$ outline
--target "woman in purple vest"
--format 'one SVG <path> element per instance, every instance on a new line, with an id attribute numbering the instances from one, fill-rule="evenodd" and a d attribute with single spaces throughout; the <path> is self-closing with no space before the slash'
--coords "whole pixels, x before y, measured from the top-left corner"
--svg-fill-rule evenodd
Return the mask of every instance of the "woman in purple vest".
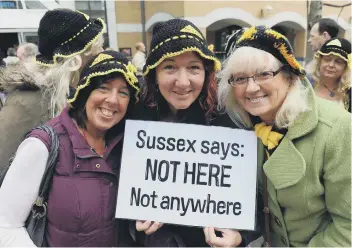
<path id="1" fill-rule="evenodd" d="M 82 71 L 80 81 L 76 91 L 69 99 L 70 107 L 64 109 L 60 115 L 47 123 L 55 129 L 59 136 L 60 145 L 58 159 L 48 199 L 48 223 L 45 237 L 48 246 L 63 246 L 67 247 L 80 246 L 129 246 L 134 244 L 129 239 L 127 223 L 121 220 L 117 221 L 114 217 L 116 203 L 119 168 L 125 119 L 130 115 L 139 90 L 134 66 L 120 53 L 112 51 L 105 51 L 92 58 Z M 34 246 L 24 227 L 26 219 L 37 196 L 40 183 L 44 172 L 50 146 L 50 140 L 44 131 L 34 131 L 19 147 L 15 158 L 0 189 L 0 246 Z"/>

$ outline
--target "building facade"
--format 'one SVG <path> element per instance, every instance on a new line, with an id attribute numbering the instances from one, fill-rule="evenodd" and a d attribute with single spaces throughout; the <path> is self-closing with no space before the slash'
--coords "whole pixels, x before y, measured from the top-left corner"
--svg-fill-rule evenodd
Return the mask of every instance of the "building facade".
<path id="1" fill-rule="evenodd" d="M 287 36 L 293 47 L 297 58 L 302 62 L 312 57 L 311 49 L 307 45 L 307 23 L 308 1 L 286 1 L 249 1 L 191 1 L 187 0 L 167 1 L 154 1 L 148 0 L 144 1 L 108 0 L 0 0 L 0 52 L 6 53 L 7 48 L 25 42 L 38 43 L 37 32 L 40 20 L 46 11 L 55 8 L 67 8 L 84 12 L 94 18 L 99 17 L 105 20 L 107 24 L 107 29 L 105 46 L 124 51 L 131 56 L 136 52 L 135 44 L 140 41 L 144 41 L 148 47 L 150 43 L 152 30 L 155 23 L 175 18 L 183 18 L 191 21 L 198 26 L 206 38 L 209 44 L 214 44 L 216 54 L 222 58 L 225 43 L 228 35 L 235 30 L 242 27 L 249 27 L 253 25 L 266 25 L 274 28 Z M 336 20 L 340 28 L 340 36 L 351 40 L 351 5 L 341 8 L 331 7 L 324 5 L 322 15 Z M 324 2 L 342 6 L 351 2 L 350 0 L 338 1 L 333 0 Z"/>
<path id="2" fill-rule="evenodd" d="M 144 10 L 141 1 L 115 1 L 117 39 L 119 48 L 131 48 L 133 55 L 135 51 L 134 44 L 139 41 L 143 41 L 143 28 L 146 32 L 146 42 L 148 47 L 150 43 L 152 29 L 154 24 L 160 21 L 165 21 L 176 17 L 186 19 L 191 21 L 198 26 L 206 38 L 209 44 L 214 44 L 216 52 L 221 59 L 224 48 L 226 37 L 235 30 L 242 27 L 249 27 L 255 25 L 266 25 L 274 28 L 287 36 L 293 46 L 296 56 L 301 62 L 312 57 L 311 50 L 307 45 L 307 20 L 308 6 L 307 1 L 250 1 L 144 1 Z M 341 37 L 351 38 L 351 5 L 341 8 L 331 7 L 324 5 L 322 16 L 334 19 L 339 24 Z M 325 2 L 331 2 L 336 5 L 343 5 L 351 2 L 347 0 L 345 1 L 323 1 Z"/>
<path id="3" fill-rule="evenodd" d="M 0 0 L 0 51 L 5 55 L 7 49 L 25 42 L 38 43 L 38 37 L 37 33 L 40 21 L 46 11 L 57 8 L 68 8 L 74 10 L 79 10 L 89 15 L 94 18 L 103 18 L 107 24 L 107 31 L 105 35 L 105 46 L 110 46 L 117 49 L 117 43 L 115 1 L 99 0 L 85 0 L 87 1 L 78 0 L 74 1 L 66 0 Z"/>

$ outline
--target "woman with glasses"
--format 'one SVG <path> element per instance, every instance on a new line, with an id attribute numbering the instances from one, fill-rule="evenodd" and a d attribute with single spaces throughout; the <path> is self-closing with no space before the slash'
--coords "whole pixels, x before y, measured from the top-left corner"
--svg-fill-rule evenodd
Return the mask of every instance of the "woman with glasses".
<path id="1" fill-rule="evenodd" d="M 314 86 L 317 96 L 321 97 L 334 102 L 343 107 L 351 113 L 351 44 L 348 40 L 341 38 L 334 38 L 327 41 L 315 55 L 315 69 L 313 74 Z"/>
<path id="2" fill-rule="evenodd" d="M 260 26 L 251 28 L 243 33 L 236 43 L 236 47 L 220 74 L 221 78 L 218 92 L 220 109 L 224 108 L 236 124 L 245 129 L 254 130 L 259 139 L 258 152 L 258 203 L 261 199 L 264 205 L 258 204 L 257 208 L 264 216 L 263 230 L 267 246 L 351 246 L 351 129 L 350 114 L 332 102 L 316 97 L 313 89 L 305 76 L 305 71 L 295 58 L 291 47 L 286 37 L 266 27 Z"/>

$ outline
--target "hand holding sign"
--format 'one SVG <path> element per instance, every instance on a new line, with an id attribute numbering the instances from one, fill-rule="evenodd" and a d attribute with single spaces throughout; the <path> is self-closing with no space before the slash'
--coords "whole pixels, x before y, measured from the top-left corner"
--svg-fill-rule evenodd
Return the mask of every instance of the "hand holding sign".
<path id="1" fill-rule="evenodd" d="M 253 131 L 238 130 L 220 127 L 211 127 L 188 124 L 127 120 L 126 124 L 116 210 L 116 218 L 140 220 L 151 220 L 157 223 L 139 221 L 135 223 L 137 230 L 150 234 L 160 228 L 160 223 L 168 223 L 204 227 L 208 226 L 248 230 L 253 230 L 255 225 L 256 173 L 257 175 L 257 138 Z"/>
<path id="2" fill-rule="evenodd" d="M 139 231 L 144 231 L 145 233 L 145 234 L 149 235 L 153 233 L 158 230 L 158 229 L 162 227 L 163 224 L 158 222 L 146 221 L 137 220 L 136 223 L 136 230 Z"/>
<path id="3" fill-rule="evenodd" d="M 208 245 L 212 247 L 235 247 L 239 246 L 242 241 L 242 239 L 241 235 L 237 230 L 225 229 L 215 228 L 211 227 L 208 227 L 204 228 L 205 239 Z M 223 237 L 217 237 L 215 233 L 215 230 L 221 232 L 222 236 Z"/>

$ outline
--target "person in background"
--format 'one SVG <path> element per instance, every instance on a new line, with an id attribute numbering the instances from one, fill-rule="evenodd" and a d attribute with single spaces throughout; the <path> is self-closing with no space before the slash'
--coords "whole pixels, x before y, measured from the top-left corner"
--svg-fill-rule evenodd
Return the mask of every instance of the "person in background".
<path id="1" fill-rule="evenodd" d="M 137 76 L 139 80 L 141 86 L 142 83 L 143 85 L 143 68 L 145 64 L 146 60 L 146 49 L 144 43 L 140 42 L 136 43 L 135 47 L 137 51 L 132 60 L 132 64 L 137 68 Z"/>
<path id="2" fill-rule="evenodd" d="M 39 41 L 39 53 L 34 60 L 29 60 L 19 64 L 5 68 L 1 73 L 0 82 L 0 90 L 7 93 L 7 99 L 5 104 L 0 113 L 0 171 L 8 165 L 10 159 L 23 139 L 26 132 L 35 126 L 44 123 L 50 119 L 56 117 L 67 106 L 67 97 L 70 92 L 70 86 L 75 88 L 79 79 L 79 72 L 91 57 L 102 51 L 102 46 L 103 42 L 102 35 L 105 28 L 105 24 L 102 19 L 93 20 L 87 15 L 80 12 L 64 9 L 54 9 L 46 12 L 40 22 L 38 31 Z M 63 28 L 58 29 L 58 25 Z"/>
<path id="3" fill-rule="evenodd" d="M 11 47 L 12 48 L 8 48 L 7 52 L 7 56 L 4 60 L 4 61 L 7 66 L 11 65 L 16 64 L 19 62 L 19 58 L 17 57 L 16 56 L 16 49 Z"/>
<path id="4" fill-rule="evenodd" d="M 236 125 L 246 130 L 254 130 L 260 141 L 258 148 L 258 185 L 260 194 L 263 198 L 263 205 L 257 204 L 258 211 L 265 215 L 264 227 L 266 239 L 266 246 L 295 247 L 351 247 L 351 118 L 351 114 L 330 101 L 317 97 L 311 85 L 305 76 L 305 71 L 295 58 L 292 48 L 286 37 L 264 26 L 252 27 L 243 33 L 236 43 L 236 47 L 220 74 L 221 79 L 218 91 L 219 109 L 225 109 Z"/>
<path id="5" fill-rule="evenodd" d="M 18 57 L 20 61 L 26 61 L 26 60 L 34 58 L 38 53 L 38 49 L 37 45 L 36 45 L 32 43 L 23 43 L 25 44 L 21 44 L 17 49 L 17 57 Z"/>
<path id="6" fill-rule="evenodd" d="M 322 18 L 312 26 L 309 37 L 308 42 L 314 54 L 319 50 L 326 41 L 332 38 L 336 38 L 338 36 L 339 32 L 339 27 L 337 23 L 333 19 L 327 18 Z M 312 76 L 314 69 L 314 58 L 313 60 L 309 62 L 306 66 L 307 76 L 310 81 L 312 81 Z"/>
<path id="7" fill-rule="evenodd" d="M 47 225 L 45 231 L 45 246 L 54 247 L 99 247 L 133 246 L 133 242 L 128 232 L 128 222 L 124 220 L 116 220 L 114 216 L 116 208 L 117 191 L 125 120 L 133 112 L 133 106 L 137 99 L 139 89 L 134 67 L 123 54 L 113 51 L 105 51 L 92 58 L 82 70 L 77 90 L 68 100 L 70 105 L 62 111 L 60 115 L 46 124 L 52 126 L 59 136 L 59 151 L 47 204 Z M 13 162 L 0 189 L 0 246 L 33 246 L 33 242 L 29 237 L 24 226 L 26 220 L 33 203 L 37 197 L 40 183 L 43 175 L 48 157 L 50 138 L 46 132 L 35 130 L 20 144 Z"/>
<path id="8" fill-rule="evenodd" d="M 351 113 L 351 44 L 348 40 L 341 38 L 334 38 L 327 41 L 315 55 L 315 69 L 313 75 L 313 79 L 315 91 L 318 96 L 337 103 Z"/>
<path id="9" fill-rule="evenodd" d="M 310 36 L 308 40 L 308 42 L 311 47 L 313 52 L 316 53 L 322 46 L 326 41 L 337 37 L 339 33 L 339 27 L 337 23 L 333 19 L 327 18 L 321 18 L 320 20 L 313 25 L 310 32 Z"/>
<path id="10" fill-rule="evenodd" d="M 144 69 L 145 86 L 141 95 L 141 101 L 137 104 L 133 119 L 204 125 L 234 126 L 226 115 L 219 115 L 216 111 L 216 80 L 215 73 L 221 68 L 221 64 L 216 58 L 214 53 L 208 48 L 206 40 L 198 28 L 192 23 L 186 20 L 178 19 L 173 19 L 168 21 L 155 24 L 152 36 L 151 45 Z M 227 229 L 219 229 L 211 227 L 195 227 L 172 225 L 164 225 L 150 221 L 136 221 L 137 234 L 132 234 L 140 245 L 149 246 L 174 247 L 203 247 L 207 246 L 228 247 L 248 244 L 252 240 L 251 231 L 248 236 L 240 235 L 238 231 Z"/>

